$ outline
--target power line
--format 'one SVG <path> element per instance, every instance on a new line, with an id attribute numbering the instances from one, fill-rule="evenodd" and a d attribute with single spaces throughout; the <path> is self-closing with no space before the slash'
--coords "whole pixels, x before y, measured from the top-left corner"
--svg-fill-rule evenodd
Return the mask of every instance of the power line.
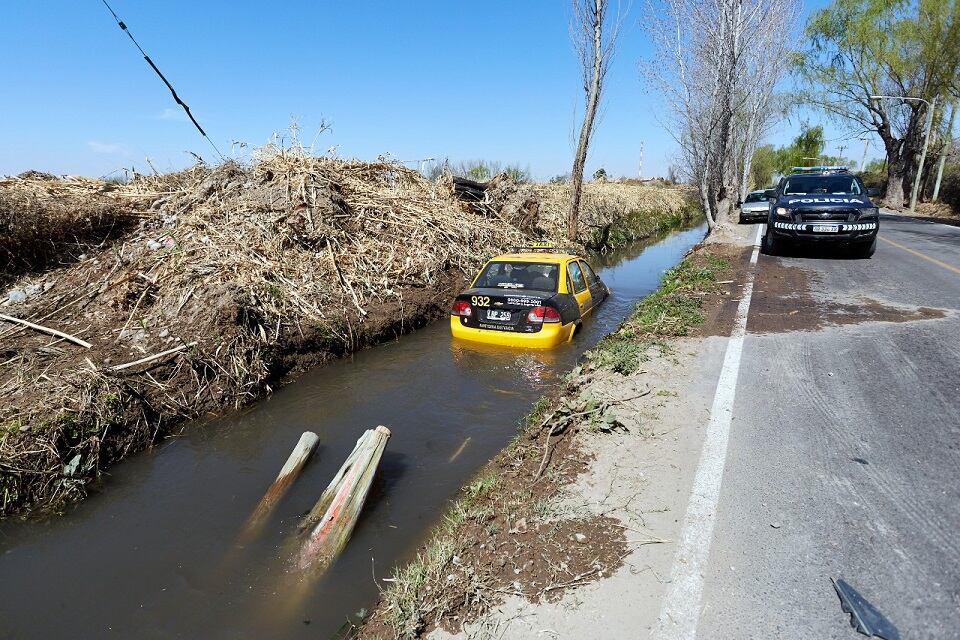
<path id="1" fill-rule="evenodd" d="M 144 59 L 164 83 L 171 93 L 174 101 L 182 107 L 192 123 L 200 133 L 208 142 L 222 161 L 226 159 L 192 114 L 188 105 L 181 100 L 171 83 L 167 79 L 152 60 L 135 39 L 125 23 L 119 18 L 113 9 L 106 0 L 101 0 L 111 14 L 121 29 L 130 39 L 142 55 Z"/>

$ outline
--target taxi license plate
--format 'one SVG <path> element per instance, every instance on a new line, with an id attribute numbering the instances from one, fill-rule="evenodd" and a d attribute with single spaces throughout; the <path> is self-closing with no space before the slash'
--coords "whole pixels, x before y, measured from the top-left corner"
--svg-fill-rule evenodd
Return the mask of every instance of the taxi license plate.
<path id="1" fill-rule="evenodd" d="M 511 311 L 491 310 L 487 310 L 487 319 L 491 320 L 504 321 L 509 321 L 511 318 Z"/>
<path id="2" fill-rule="evenodd" d="M 813 225 L 813 233 L 835 233 L 839 232 L 839 225 Z"/>

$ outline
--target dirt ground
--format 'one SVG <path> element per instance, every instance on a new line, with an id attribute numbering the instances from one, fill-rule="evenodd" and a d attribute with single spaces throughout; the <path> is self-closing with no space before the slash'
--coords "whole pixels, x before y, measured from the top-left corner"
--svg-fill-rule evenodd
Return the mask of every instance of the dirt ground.
<path id="1" fill-rule="evenodd" d="M 941 202 L 933 203 L 926 202 L 917 204 L 916 212 L 912 213 L 906 209 L 902 211 L 893 211 L 897 215 L 914 218 L 955 226 L 960 226 L 960 214 L 947 204 Z"/>

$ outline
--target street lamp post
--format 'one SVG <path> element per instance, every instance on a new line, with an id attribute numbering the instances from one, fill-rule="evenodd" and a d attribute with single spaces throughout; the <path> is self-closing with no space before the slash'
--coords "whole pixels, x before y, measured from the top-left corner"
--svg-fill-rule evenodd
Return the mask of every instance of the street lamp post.
<path id="1" fill-rule="evenodd" d="M 908 100 L 920 101 L 928 105 L 928 116 L 926 126 L 922 151 L 919 165 L 912 188 L 909 209 L 912 214 L 915 210 L 920 180 L 922 174 L 925 161 L 935 107 L 936 107 L 937 97 L 935 96 L 932 102 L 916 97 L 878 95 L 874 95 L 870 96 L 870 100 L 890 99 L 907 101 Z"/>

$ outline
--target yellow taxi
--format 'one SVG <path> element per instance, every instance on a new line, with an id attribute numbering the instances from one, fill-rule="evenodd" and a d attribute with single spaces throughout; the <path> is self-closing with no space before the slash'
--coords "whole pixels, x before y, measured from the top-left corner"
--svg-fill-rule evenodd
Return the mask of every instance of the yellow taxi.
<path id="1" fill-rule="evenodd" d="M 536 243 L 490 259 L 480 271 L 468 289 L 459 294 L 452 305 L 450 323 L 452 336 L 460 339 L 511 347 L 550 348 L 571 340 L 585 317 L 610 294 L 608 289 L 585 260 L 569 250 L 555 249 L 549 243 Z"/>

